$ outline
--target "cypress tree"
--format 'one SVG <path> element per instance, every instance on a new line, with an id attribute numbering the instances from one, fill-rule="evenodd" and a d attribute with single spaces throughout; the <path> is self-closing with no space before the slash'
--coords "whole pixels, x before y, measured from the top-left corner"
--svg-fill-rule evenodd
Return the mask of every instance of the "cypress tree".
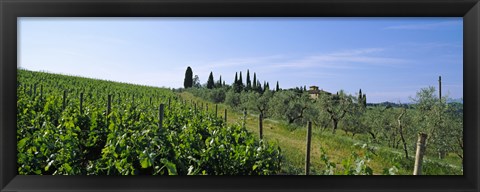
<path id="1" fill-rule="evenodd" d="M 239 81 L 237 77 L 237 71 L 235 75 L 235 80 L 232 86 L 234 91 L 234 92 L 239 93 L 240 91 L 240 86 Z"/>
<path id="2" fill-rule="evenodd" d="M 184 88 L 188 88 L 192 87 L 193 83 L 193 74 L 192 69 L 188 66 L 185 73 L 184 84 Z"/>
<path id="3" fill-rule="evenodd" d="M 367 105 L 366 94 L 363 94 L 363 104 L 365 108 Z"/>
<path id="4" fill-rule="evenodd" d="M 276 90 L 278 93 L 279 89 L 279 82 L 277 80 L 276 86 Z"/>
<path id="5" fill-rule="evenodd" d="M 246 82 L 246 89 L 248 92 L 251 88 L 251 83 L 250 79 L 249 70 L 247 70 L 247 75 L 246 79 L 247 77 Z"/>
<path id="6" fill-rule="evenodd" d="M 222 83 L 223 81 L 222 80 L 222 76 L 220 75 L 218 83 L 218 87 L 222 87 Z"/>
<path id="7" fill-rule="evenodd" d="M 259 80 L 257 80 L 257 91 L 260 93 L 264 92 L 263 91 L 262 86 Z"/>
<path id="8" fill-rule="evenodd" d="M 257 87 L 256 73 L 254 71 L 253 82 L 253 89 L 256 89 Z"/>
<path id="9" fill-rule="evenodd" d="M 239 85 L 242 86 L 243 86 L 242 72 L 240 70 L 239 77 Z"/>
<path id="10" fill-rule="evenodd" d="M 209 89 L 213 89 L 214 87 L 214 85 L 213 72 L 211 72 L 208 79 L 207 84 L 207 88 Z"/>
<path id="11" fill-rule="evenodd" d="M 237 73 L 236 71 L 235 78 L 233 85 L 234 83 L 234 85 L 238 85 L 238 80 Z"/>
<path id="12" fill-rule="evenodd" d="M 360 88 L 358 95 L 358 102 L 359 104 L 363 104 L 363 97 L 361 89 Z"/>

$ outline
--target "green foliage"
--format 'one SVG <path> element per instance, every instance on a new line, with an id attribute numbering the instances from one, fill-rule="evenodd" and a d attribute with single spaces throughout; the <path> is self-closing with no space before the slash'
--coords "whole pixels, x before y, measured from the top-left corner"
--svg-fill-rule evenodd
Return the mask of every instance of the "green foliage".
<path id="1" fill-rule="evenodd" d="M 427 87 L 429 88 L 424 88 L 417 92 L 416 97 L 411 99 L 416 103 L 415 107 L 418 111 L 420 115 L 416 116 L 415 120 L 420 127 L 421 131 L 426 132 L 428 135 L 427 142 L 430 148 L 434 149 L 429 152 L 438 153 L 440 158 L 444 157 L 447 152 L 456 152 L 463 160 L 463 106 L 452 104 L 447 104 L 448 97 L 444 96 L 443 98 L 439 99 L 435 93 L 436 91 L 434 87 Z"/>
<path id="2" fill-rule="evenodd" d="M 195 75 L 193 79 L 193 87 L 197 88 L 201 88 L 202 86 L 200 82 L 200 80 L 198 76 L 199 75 Z"/>
<path id="3" fill-rule="evenodd" d="M 238 93 L 233 90 L 228 90 L 230 91 L 227 91 L 225 99 L 225 103 L 230 106 L 238 109 L 242 107 L 241 104 L 241 93 Z"/>
<path id="4" fill-rule="evenodd" d="M 264 119 L 265 118 L 269 117 L 270 113 L 269 114 L 271 106 L 270 107 L 269 103 L 274 94 L 272 91 L 267 90 L 262 94 L 255 92 L 251 92 L 243 93 L 242 96 L 242 102 L 244 105 L 246 109 L 257 112 L 261 114 L 263 114 Z"/>
<path id="5" fill-rule="evenodd" d="M 373 175 L 373 170 L 368 164 L 371 159 L 371 153 L 367 150 L 364 151 L 365 155 L 362 156 L 355 152 L 352 152 L 350 156 L 346 158 L 341 161 L 340 165 L 342 165 L 342 169 L 337 169 L 337 163 L 331 162 L 324 149 L 321 147 L 321 155 L 320 157 L 325 168 L 319 173 L 322 175 Z M 367 144 L 363 144 L 361 148 L 367 148 Z"/>
<path id="6" fill-rule="evenodd" d="M 284 120 L 277 124 L 291 132 L 305 125 L 307 121 L 311 121 L 322 132 L 328 128 L 332 129 L 334 133 L 338 129 L 343 130 L 351 139 L 360 140 L 368 143 L 387 147 L 391 150 L 404 154 L 394 158 L 393 165 L 381 170 L 385 174 L 412 174 L 409 170 L 413 170 L 413 154 L 415 153 L 417 136 L 417 132 L 425 132 L 429 134 L 429 139 L 427 143 L 427 157 L 440 157 L 449 156 L 450 159 L 455 158 L 454 162 L 457 162 L 458 158 L 463 159 L 463 103 L 447 103 L 448 97 L 438 98 L 435 94 L 435 88 L 431 87 L 422 89 L 418 92 L 416 97 L 412 98 L 413 104 L 406 104 L 386 102 L 379 104 L 366 104 L 366 94 L 359 90 L 358 95 L 354 96 L 348 94 L 341 90 L 335 94 L 321 92 L 316 99 L 310 98 L 304 87 L 272 91 L 268 90 L 268 82 L 263 82 L 265 90 L 261 89 L 261 84 L 254 73 L 253 91 L 230 90 L 225 93 L 225 103 L 240 112 L 245 109 L 254 113 L 260 113 L 274 121 Z M 362 161 L 352 157 L 349 161 L 345 160 L 344 166 L 352 167 L 352 171 L 356 169 L 353 165 Z M 449 168 L 431 169 L 430 173 L 447 173 Z M 201 94 L 203 98 L 212 100 L 208 94 Z M 291 168 L 292 171 L 297 172 L 298 168 Z"/>
<path id="7" fill-rule="evenodd" d="M 312 102 L 307 93 L 304 93 L 299 95 L 292 91 L 282 91 L 274 93 L 276 94 L 271 98 L 270 103 L 271 110 L 273 115 L 282 119 L 285 119 L 289 124 L 293 123 L 297 121 L 302 122 L 305 116 L 305 111 L 311 106 Z"/>
<path id="8" fill-rule="evenodd" d="M 353 97 L 344 93 L 342 89 L 341 91 L 336 94 L 330 95 L 324 94 L 320 94 L 319 97 L 316 102 L 316 106 L 321 110 L 322 110 L 328 114 L 332 124 L 332 130 L 334 134 L 336 130 L 340 121 L 348 114 L 353 106 Z"/>
<path id="9" fill-rule="evenodd" d="M 247 70 L 246 82 L 246 86 L 245 90 L 248 91 L 250 91 L 252 87 L 251 83 L 249 70 Z"/>
<path id="10" fill-rule="evenodd" d="M 33 97 L 20 86 L 17 90 L 18 99 L 17 104 L 17 160 L 19 174 L 54 175 L 185 175 L 198 174 L 221 175 L 261 175 L 278 173 L 283 158 L 279 148 L 264 141 L 260 141 L 243 127 L 236 125 L 226 126 L 222 118 L 216 118 L 214 114 L 205 111 L 195 110 L 186 102 L 181 100 L 169 90 L 157 88 L 43 73 L 19 70 L 18 81 L 22 84 L 30 84 L 41 81 L 45 88 L 43 96 Z M 69 96 L 66 108 L 62 110 L 63 90 L 69 90 Z M 83 113 L 80 113 L 78 96 L 80 92 L 86 93 L 83 102 Z M 158 105 L 165 104 L 163 121 L 160 126 Z M 112 95 L 112 106 L 110 114 L 106 112 L 107 95 Z"/>

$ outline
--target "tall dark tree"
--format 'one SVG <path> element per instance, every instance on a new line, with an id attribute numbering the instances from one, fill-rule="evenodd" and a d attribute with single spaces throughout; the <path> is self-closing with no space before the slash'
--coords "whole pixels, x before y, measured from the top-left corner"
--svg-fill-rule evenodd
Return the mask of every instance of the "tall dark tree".
<path id="1" fill-rule="evenodd" d="M 185 73 L 184 84 L 184 88 L 189 88 L 193 86 L 193 74 L 192 70 L 190 66 L 188 66 Z"/>
<path id="2" fill-rule="evenodd" d="M 234 79 L 233 85 L 237 84 L 238 86 L 238 78 L 237 74 L 238 74 L 236 71 L 235 77 L 235 81 Z"/>
<path id="3" fill-rule="evenodd" d="M 279 82 L 277 80 L 276 87 L 276 91 L 277 93 L 280 89 L 279 86 Z"/>
<path id="4" fill-rule="evenodd" d="M 209 89 L 213 89 L 214 87 L 214 85 L 213 72 L 211 72 L 208 79 L 207 84 L 207 88 Z"/>
<path id="5" fill-rule="evenodd" d="M 360 88 L 358 95 L 358 102 L 357 100 L 358 104 L 363 104 L 363 96 L 362 91 Z"/>
<path id="6" fill-rule="evenodd" d="M 239 85 L 243 87 L 244 86 L 242 77 L 242 73 L 240 70 L 239 77 Z"/>
<path id="7" fill-rule="evenodd" d="M 362 98 L 363 100 L 363 106 L 366 107 L 367 105 L 366 93 L 365 95 L 364 93 Z"/>
<path id="8" fill-rule="evenodd" d="M 257 87 L 256 88 L 257 92 L 262 93 L 263 91 L 262 86 L 259 80 L 257 80 Z"/>
<path id="9" fill-rule="evenodd" d="M 239 82 L 237 74 L 237 71 L 235 75 L 235 80 L 233 84 L 232 85 L 233 89 L 235 93 L 239 93 L 241 91 Z"/>
<path id="10" fill-rule="evenodd" d="M 220 74 L 219 80 L 215 83 L 215 87 L 218 88 L 222 87 L 222 78 Z"/>
<path id="11" fill-rule="evenodd" d="M 257 83 L 256 74 L 254 71 L 253 82 L 253 89 L 257 89 Z"/>
<path id="12" fill-rule="evenodd" d="M 246 89 L 247 91 L 251 90 L 251 84 L 249 70 L 247 69 L 246 84 Z"/>

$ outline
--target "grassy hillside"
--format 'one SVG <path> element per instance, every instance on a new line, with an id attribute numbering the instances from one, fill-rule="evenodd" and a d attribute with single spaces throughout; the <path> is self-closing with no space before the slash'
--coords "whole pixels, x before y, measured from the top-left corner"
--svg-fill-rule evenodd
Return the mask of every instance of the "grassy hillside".
<path id="1" fill-rule="evenodd" d="M 85 92 L 85 105 L 101 117 L 104 112 L 107 95 L 116 92 L 114 101 L 121 103 L 123 107 L 130 107 L 128 103 L 140 102 L 144 109 L 135 109 L 134 112 L 140 116 L 141 111 L 152 111 L 152 118 L 159 114 L 155 111 L 160 102 L 166 103 L 168 97 L 179 97 L 189 103 L 193 102 L 204 105 L 208 104 L 210 113 L 214 112 L 216 104 L 194 96 L 189 92 L 176 92 L 166 89 L 83 78 L 37 72 L 32 72 L 20 70 L 19 77 L 19 85 L 17 93 L 26 107 L 43 105 L 45 101 L 39 98 L 38 92 L 32 96 L 31 90 L 35 87 L 35 89 L 42 89 L 43 94 L 54 103 L 54 109 L 61 108 L 61 98 L 64 90 L 68 90 L 72 101 L 66 109 L 76 110 L 78 99 L 76 95 L 80 92 Z M 369 168 L 377 175 L 388 173 L 392 174 L 411 175 L 413 171 L 414 159 L 414 151 L 410 151 L 411 156 L 408 160 L 404 158 L 403 151 L 371 143 L 365 143 L 367 135 L 363 134 L 358 134 L 354 136 L 348 135 L 341 131 L 337 131 L 335 135 L 328 129 L 324 130 L 318 127 L 313 127 L 311 150 L 311 174 L 346 174 L 359 168 L 364 171 Z M 296 175 L 304 174 L 306 146 L 306 127 L 286 123 L 278 119 L 268 118 L 263 121 L 263 136 L 266 141 L 280 147 L 283 158 L 280 174 Z M 424 161 L 423 173 L 429 175 L 458 175 L 463 173 L 461 160 L 453 154 L 447 154 L 446 158 L 440 160 L 433 156 L 425 156 Z M 243 125 L 243 113 L 235 110 L 223 104 L 218 104 L 218 116 L 224 117 L 224 109 L 228 110 L 227 125 Z M 245 121 L 247 130 L 259 138 L 258 122 L 258 114 L 248 112 Z M 25 119 L 24 125 L 30 124 L 30 119 Z M 68 117 L 69 113 L 63 113 L 62 116 Z M 113 111 L 120 114 L 121 110 Z M 116 121 L 114 125 L 121 123 Z M 175 104 L 180 105 L 181 101 Z M 156 124 L 156 120 L 151 121 Z"/>
<path id="2" fill-rule="evenodd" d="M 397 168 L 396 174 L 405 175 L 410 175 L 413 173 L 414 159 L 414 152 L 410 152 L 411 158 L 405 161 L 403 153 L 400 149 L 394 149 L 387 147 L 369 144 L 362 148 L 365 143 L 360 139 L 368 135 L 359 134 L 353 137 L 339 130 L 335 135 L 329 130 L 323 130 L 317 127 L 312 127 L 312 133 L 311 156 L 311 174 L 322 174 L 327 169 L 325 161 L 321 159 L 322 154 L 326 154 L 330 162 L 336 163 L 335 173 L 341 173 L 345 171 L 344 165 L 346 165 L 348 159 L 352 159 L 352 151 L 358 154 L 362 157 L 368 153 L 371 159 L 365 164 L 373 169 L 374 174 L 384 174 L 384 169 Z M 263 123 L 263 130 L 264 140 L 271 141 L 279 145 L 285 158 L 282 167 L 282 174 L 304 174 L 305 164 L 306 142 L 306 126 L 300 127 L 288 124 L 276 119 L 265 119 Z M 424 159 L 423 173 L 429 175 L 454 175 L 463 174 L 461 162 L 454 154 L 448 154 L 446 158 L 440 160 L 435 157 L 427 156 Z M 232 109 L 226 105 L 218 104 L 219 114 L 223 116 L 223 110 L 228 109 L 228 123 L 237 123 L 241 124 L 243 120 L 243 113 Z M 258 114 L 247 113 L 246 128 L 257 135 L 259 135 L 258 120 Z M 184 99 L 202 103 L 207 103 L 211 106 L 216 105 L 195 96 L 188 92 L 183 92 L 179 94 Z M 326 152 L 322 153 L 322 149 Z"/>

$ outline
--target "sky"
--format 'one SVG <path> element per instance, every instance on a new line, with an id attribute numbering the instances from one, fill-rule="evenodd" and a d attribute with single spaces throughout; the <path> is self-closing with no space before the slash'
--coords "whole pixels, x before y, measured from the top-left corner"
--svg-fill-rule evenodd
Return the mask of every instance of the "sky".
<path id="1" fill-rule="evenodd" d="M 278 80 L 281 89 L 316 85 L 323 90 L 334 93 L 342 89 L 349 94 L 355 95 L 361 89 L 367 96 L 367 102 L 372 103 L 384 102 L 407 103 L 412 102 L 411 98 L 422 88 L 433 86 L 438 89 L 438 77 L 442 75 L 442 95 L 447 95 L 451 98 L 463 98 L 463 21 L 462 17 L 426 18 L 276 18 L 127 18 L 53 18 L 23 17 L 18 19 L 18 67 L 30 70 L 72 75 L 161 87 L 182 88 L 186 67 L 191 66 L 194 75 L 198 75 L 201 83 L 205 84 L 211 71 L 216 82 L 220 77 L 229 85 L 234 81 L 235 73 L 241 71 L 244 83 L 248 69 L 252 80 L 254 71 L 262 84 L 266 80 L 273 89 Z"/>

